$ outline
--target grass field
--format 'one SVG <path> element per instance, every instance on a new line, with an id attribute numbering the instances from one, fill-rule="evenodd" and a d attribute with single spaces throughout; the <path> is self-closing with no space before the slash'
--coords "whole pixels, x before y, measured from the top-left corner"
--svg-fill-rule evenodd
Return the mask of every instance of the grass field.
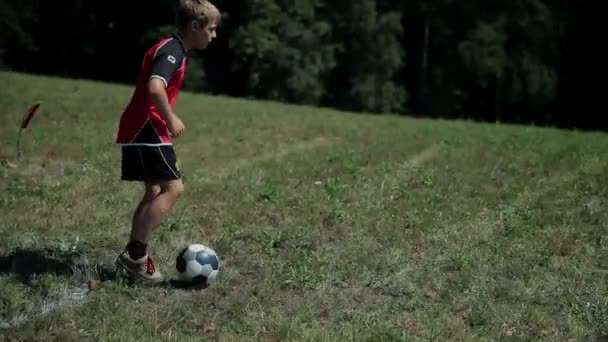
<path id="1" fill-rule="evenodd" d="M 143 189 L 140 184 L 119 182 L 120 149 L 112 142 L 118 116 L 131 95 L 132 87 L 4 73 L 0 73 L 4 86 L 0 92 L 1 147 L 0 192 L 0 340 L 121 341 L 259 340 L 336 341 L 479 341 L 502 340 L 531 341 L 592 341 L 608 334 L 608 135 L 528 127 L 351 114 L 328 110 L 182 93 L 176 109 L 186 125 L 186 133 L 174 142 L 185 174 L 185 191 L 170 219 L 161 227 L 151 246 L 163 274 L 175 277 L 175 254 L 187 243 L 203 243 L 217 249 L 223 263 L 218 285 L 205 290 L 187 291 L 169 287 L 142 288 L 113 275 L 113 261 L 128 237 L 130 217 Z M 38 100 L 42 108 L 22 137 L 23 158 L 14 160 L 16 131 L 24 111 Z"/>

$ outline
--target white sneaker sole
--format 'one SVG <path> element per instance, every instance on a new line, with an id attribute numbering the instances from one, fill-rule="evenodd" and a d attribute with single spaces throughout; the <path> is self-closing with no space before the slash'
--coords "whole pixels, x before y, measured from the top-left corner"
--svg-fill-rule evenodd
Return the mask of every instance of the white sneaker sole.
<path id="1" fill-rule="evenodd" d="M 151 278 L 153 277 L 147 277 L 138 272 L 135 271 L 130 268 L 129 267 L 126 263 L 122 261 L 120 257 L 116 259 L 116 266 L 121 269 L 128 273 L 132 278 L 143 281 L 147 283 L 156 284 L 164 282 L 162 277 L 163 276 Z"/>

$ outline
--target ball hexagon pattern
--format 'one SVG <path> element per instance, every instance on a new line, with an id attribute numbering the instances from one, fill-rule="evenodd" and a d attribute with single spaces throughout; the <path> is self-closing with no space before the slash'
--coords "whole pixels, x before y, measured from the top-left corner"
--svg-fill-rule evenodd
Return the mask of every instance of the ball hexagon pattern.
<path id="1" fill-rule="evenodd" d="M 176 264 L 176 268 L 179 274 L 180 279 L 189 283 L 208 286 L 213 284 L 216 280 L 217 276 L 219 272 L 220 262 L 219 258 L 214 250 L 202 244 L 191 244 L 181 250 L 177 257 Z"/>

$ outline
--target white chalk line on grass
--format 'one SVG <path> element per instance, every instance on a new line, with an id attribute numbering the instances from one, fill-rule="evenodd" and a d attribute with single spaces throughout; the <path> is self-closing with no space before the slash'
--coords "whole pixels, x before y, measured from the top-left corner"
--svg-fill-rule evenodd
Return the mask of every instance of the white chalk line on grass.
<path id="1" fill-rule="evenodd" d="M 72 259 L 74 276 L 71 282 L 79 282 L 79 285 L 71 285 L 64 289 L 60 297 L 55 299 L 45 299 L 39 304 L 25 312 L 15 315 L 7 319 L 0 319 L 0 330 L 15 328 L 31 321 L 45 316 L 53 312 L 62 311 L 69 308 L 82 306 L 91 300 L 90 294 L 94 291 L 91 282 L 95 282 L 101 276 L 91 273 L 93 266 L 85 255 L 81 255 L 78 259 Z"/>
<path id="2" fill-rule="evenodd" d="M 54 311 L 60 310 L 64 310 L 71 307 L 81 306 L 91 299 L 87 296 L 89 292 L 88 284 L 86 283 L 79 287 L 72 287 L 65 289 L 63 294 L 58 300 L 46 300 L 34 309 L 32 309 L 25 313 L 19 314 L 5 320 L 0 320 L 0 329 L 8 329 L 17 327 L 34 319 L 42 317 Z"/>
<path id="3" fill-rule="evenodd" d="M 417 167 L 421 165 L 427 161 L 435 157 L 439 150 L 439 146 L 435 145 L 431 145 L 420 152 L 414 155 L 402 163 L 400 165 L 400 169 L 404 168 L 408 168 Z"/>
<path id="4" fill-rule="evenodd" d="M 399 173 L 411 169 L 415 169 L 421 167 L 425 163 L 430 160 L 436 157 L 440 150 L 440 146 L 436 145 L 432 145 L 426 147 L 421 151 L 411 156 L 398 164 L 393 172 L 388 172 L 380 179 L 380 183 L 379 187 L 381 192 L 385 189 L 387 183 L 391 184 L 395 182 L 395 171 Z M 371 189 L 370 189 L 370 191 L 376 191 Z"/>
<path id="5" fill-rule="evenodd" d="M 335 139 L 321 136 L 310 140 L 281 146 L 276 150 L 259 155 L 247 158 L 242 158 L 231 161 L 218 169 L 209 171 L 210 176 L 201 178 L 204 181 L 211 181 L 228 177 L 232 175 L 240 170 L 245 169 L 258 162 L 265 161 L 278 161 L 293 153 L 307 151 L 333 143 Z"/>

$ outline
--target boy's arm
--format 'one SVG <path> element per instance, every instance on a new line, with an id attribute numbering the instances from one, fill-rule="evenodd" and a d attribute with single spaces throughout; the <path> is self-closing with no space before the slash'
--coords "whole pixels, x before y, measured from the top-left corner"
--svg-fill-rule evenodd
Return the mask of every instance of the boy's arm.
<path id="1" fill-rule="evenodd" d="M 170 121 L 175 114 L 172 109 L 169 103 L 167 94 L 165 88 L 165 83 L 160 79 L 158 77 L 152 76 L 148 83 L 148 90 L 152 101 L 166 121 Z"/>
<path id="2" fill-rule="evenodd" d="M 163 46 L 156 52 L 150 74 L 148 85 L 148 90 L 152 101 L 167 123 L 170 132 L 173 136 L 177 136 L 181 134 L 184 128 L 182 122 L 173 111 L 169 103 L 166 88 L 174 73 L 181 67 L 183 55 L 180 47 L 169 43 Z"/>
<path id="3" fill-rule="evenodd" d="M 165 88 L 165 83 L 158 78 L 152 77 L 148 83 L 148 87 L 152 102 L 153 102 L 167 123 L 168 128 L 170 133 L 173 137 L 177 137 L 182 134 L 184 130 L 184 126 L 182 122 L 173 111 L 168 101 L 168 97 Z"/>

